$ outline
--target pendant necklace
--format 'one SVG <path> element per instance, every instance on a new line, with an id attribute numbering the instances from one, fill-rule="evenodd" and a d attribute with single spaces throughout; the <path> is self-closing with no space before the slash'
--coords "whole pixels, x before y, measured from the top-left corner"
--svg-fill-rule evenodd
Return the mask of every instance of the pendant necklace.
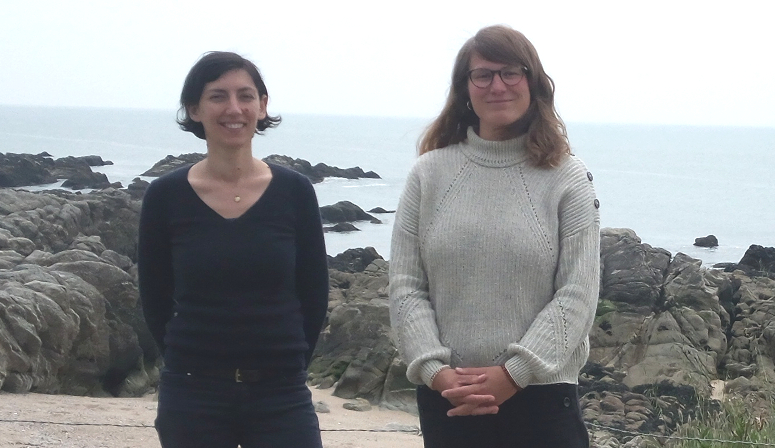
<path id="1" fill-rule="evenodd" d="M 234 202 L 239 202 L 241 201 L 241 197 L 239 195 L 235 195 L 234 198 Z"/>

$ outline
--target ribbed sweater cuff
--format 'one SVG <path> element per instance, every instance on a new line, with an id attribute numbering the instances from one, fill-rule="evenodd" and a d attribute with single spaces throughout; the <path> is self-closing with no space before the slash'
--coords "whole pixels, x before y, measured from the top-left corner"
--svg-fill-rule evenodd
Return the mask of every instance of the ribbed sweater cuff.
<path id="1" fill-rule="evenodd" d="M 515 357 L 512 357 L 505 362 L 505 366 L 511 376 L 518 386 L 524 389 L 526 386 L 531 384 L 530 377 L 530 372 L 525 362 L 519 362 L 519 358 Z"/>
<path id="2" fill-rule="evenodd" d="M 439 371 L 448 366 L 442 362 L 436 359 L 432 359 L 423 363 L 420 368 L 420 376 L 424 384 L 431 388 L 432 385 L 432 381 L 434 377 Z"/>

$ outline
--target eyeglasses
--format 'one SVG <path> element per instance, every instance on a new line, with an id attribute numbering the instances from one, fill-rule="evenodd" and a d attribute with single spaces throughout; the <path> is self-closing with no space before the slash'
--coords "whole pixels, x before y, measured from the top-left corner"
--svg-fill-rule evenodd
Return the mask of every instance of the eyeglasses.
<path id="1" fill-rule="evenodd" d="M 469 71 L 468 75 L 473 85 L 479 88 L 487 88 L 492 82 L 496 73 L 499 75 L 504 84 L 511 86 L 517 85 L 524 77 L 528 69 L 523 66 L 510 66 L 497 70 L 492 70 L 484 68 L 479 68 Z"/>

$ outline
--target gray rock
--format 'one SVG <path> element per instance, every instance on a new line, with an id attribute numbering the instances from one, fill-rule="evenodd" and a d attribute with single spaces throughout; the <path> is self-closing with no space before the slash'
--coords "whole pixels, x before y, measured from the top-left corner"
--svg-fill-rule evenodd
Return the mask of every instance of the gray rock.
<path id="1" fill-rule="evenodd" d="M 53 168 L 54 162 L 48 154 L 31 155 L 27 154 L 0 153 L 0 187 L 15 187 L 44 184 L 56 182 L 56 177 L 52 175 L 51 171 Z"/>
<path id="2" fill-rule="evenodd" d="M 345 233 L 349 232 L 360 231 L 361 230 L 350 223 L 338 223 L 333 226 L 324 226 L 323 228 L 324 232 L 330 232 Z"/>
<path id="3" fill-rule="evenodd" d="M 775 273 L 775 247 L 765 247 L 758 245 L 751 245 L 746 251 L 743 257 L 738 264 L 749 268 L 753 271 Z"/>
<path id="4" fill-rule="evenodd" d="M 315 401 L 313 404 L 316 413 L 330 413 L 330 410 L 329 405 L 322 401 Z"/>
<path id="5" fill-rule="evenodd" d="M 361 412 L 368 411 L 372 409 L 372 407 L 368 400 L 361 398 L 356 398 L 356 399 L 343 403 L 343 408 L 349 410 Z"/>
<path id="6" fill-rule="evenodd" d="M 368 213 L 386 214 L 389 213 L 395 213 L 395 210 L 387 210 L 381 207 L 376 207 L 368 211 Z"/>
<path id="7" fill-rule="evenodd" d="M 12 250 L 24 256 L 27 256 L 33 253 L 36 249 L 34 242 L 27 238 L 21 237 L 12 237 L 7 240 L 8 247 Z"/>
<path id="8" fill-rule="evenodd" d="M 179 168 L 196 163 L 204 159 L 206 155 L 202 153 L 191 153 L 187 154 L 183 154 L 176 156 L 168 155 L 163 159 L 153 165 L 152 168 L 141 174 L 142 176 L 153 177 L 158 177 Z"/>
<path id="9" fill-rule="evenodd" d="M 381 224 L 380 220 L 365 212 L 361 208 L 349 201 L 340 201 L 334 204 L 321 207 L 320 208 L 321 217 L 323 224 L 332 224 L 357 221 L 368 221 L 375 224 Z"/>
<path id="10" fill-rule="evenodd" d="M 628 229 L 616 229 L 606 228 L 601 230 L 601 267 L 602 273 L 600 299 L 613 302 L 619 302 L 622 310 L 626 308 L 651 310 L 656 306 L 661 294 L 661 288 L 665 273 L 670 262 L 671 255 L 668 251 L 642 243 L 635 233 Z"/>
<path id="11" fill-rule="evenodd" d="M 343 272 L 355 273 L 356 272 L 363 272 L 370 264 L 376 260 L 380 260 L 384 261 L 383 257 L 371 246 L 365 248 L 349 249 L 339 254 L 334 257 L 328 256 L 328 265 L 330 269 L 334 269 Z"/>
<path id="12" fill-rule="evenodd" d="M 717 247 L 719 244 L 717 238 L 713 235 L 707 235 L 709 236 L 695 238 L 694 246 L 703 247 Z"/>
<path id="13" fill-rule="evenodd" d="M 264 162 L 286 167 L 302 174 L 309 178 L 312 183 L 318 183 L 327 177 L 341 177 L 350 179 L 367 178 L 380 178 L 374 171 L 365 172 L 359 167 L 348 168 L 344 169 L 330 166 L 322 163 L 312 166 L 310 162 L 302 159 L 295 159 L 288 156 L 274 154 L 263 158 Z M 142 176 L 157 177 L 168 172 L 181 167 L 192 164 L 204 159 L 205 155 L 197 153 L 183 154 L 176 156 L 169 155 L 162 160 L 156 163 L 153 167 L 142 174 Z"/>

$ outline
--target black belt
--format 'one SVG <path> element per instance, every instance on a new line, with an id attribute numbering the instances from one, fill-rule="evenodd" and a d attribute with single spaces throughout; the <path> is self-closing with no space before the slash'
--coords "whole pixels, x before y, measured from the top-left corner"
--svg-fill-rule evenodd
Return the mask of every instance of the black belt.
<path id="1" fill-rule="evenodd" d="M 268 379 L 277 377 L 290 372 L 279 369 L 271 369 L 265 368 L 256 370 L 244 369 L 209 369 L 193 371 L 188 373 L 190 375 L 202 376 L 215 378 L 238 382 L 257 382 Z"/>

